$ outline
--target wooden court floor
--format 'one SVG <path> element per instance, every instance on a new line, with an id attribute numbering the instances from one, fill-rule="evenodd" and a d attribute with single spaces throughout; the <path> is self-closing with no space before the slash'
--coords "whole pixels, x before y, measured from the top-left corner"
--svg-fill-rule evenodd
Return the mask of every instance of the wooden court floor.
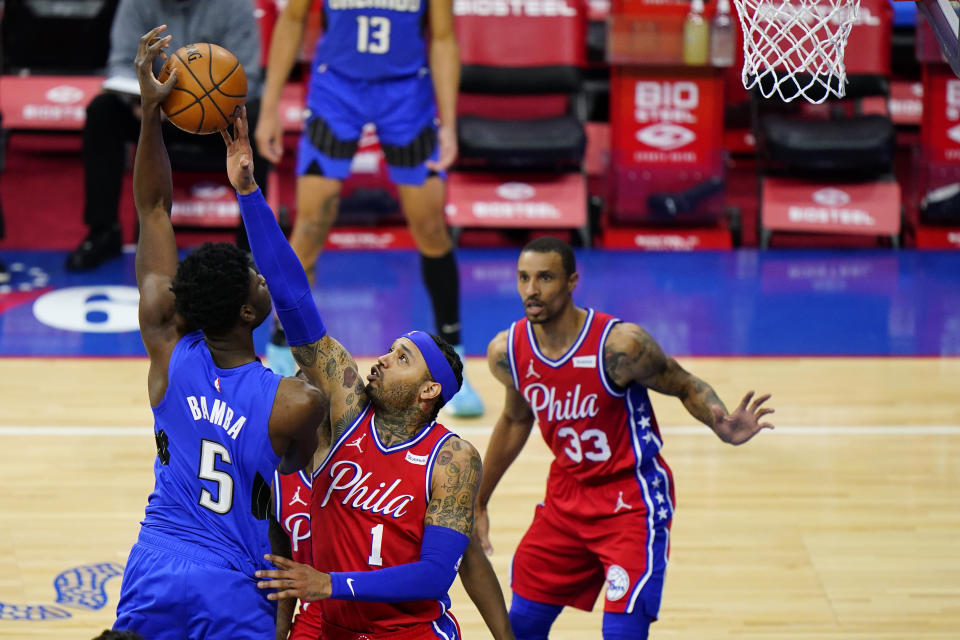
<path id="1" fill-rule="evenodd" d="M 678 401 L 654 395 L 653 403 L 664 432 L 664 453 L 677 479 L 677 507 L 661 618 L 650 633 L 653 639 L 687 639 L 880 640 L 960 638 L 960 359 L 690 358 L 680 362 L 714 385 L 729 407 L 749 388 L 772 392 L 776 429 L 737 449 L 723 444 L 686 414 Z M 140 359 L 0 359 L 0 603 L 7 605 L 55 605 L 54 579 L 66 569 L 92 563 L 125 563 L 152 481 L 153 440 L 145 390 L 146 362 Z M 506 476 L 491 503 L 493 563 L 506 588 L 509 559 L 542 495 L 549 454 L 537 433 Z M 0 638 L 91 638 L 112 622 L 120 585 L 116 577 L 107 583 L 107 603 L 99 610 L 66 607 L 70 618 L 25 622 L 0 619 Z M 480 359 L 469 362 L 470 377 L 488 402 L 488 415 L 473 421 L 447 421 L 483 451 L 503 397 Z M 569 640 L 600 638 L 600 614 L 566 610 L 557 621 L 550 638 Z M 458 582 L 451 595 L 466 638 L 489 637 Z"/>

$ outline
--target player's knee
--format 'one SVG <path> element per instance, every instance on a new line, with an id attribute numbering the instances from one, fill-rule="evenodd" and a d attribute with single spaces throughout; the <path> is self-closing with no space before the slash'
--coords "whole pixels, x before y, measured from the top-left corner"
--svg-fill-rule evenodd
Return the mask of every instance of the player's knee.
<path id="1" fill-rule="evenodd" d="M 528 600 L 514 592 L 509 613 L 509 617 L 512 629 L 517 640 L 547 640 L 550 627 L 562 609 L 562 606 L 542 603 Z"/>
<path id="2" fill-rule="evenodd" d="M 434 244 L 441 243 L 447 243 L 449 239 L 448 229 L 443 217 L 442 212 L 435 215 L 422 215 L 410 219 L 410 226 L 411 232 L 415 237 L 419 238 L 428 243 Z"/>
<path id="3" fill-rule="evenodd" d="M 653 620 L 640 610 L 630 614 L 605 612 L 603 616 L 602 629 L 603 640 L 647 640 L 650 625 Z"/>

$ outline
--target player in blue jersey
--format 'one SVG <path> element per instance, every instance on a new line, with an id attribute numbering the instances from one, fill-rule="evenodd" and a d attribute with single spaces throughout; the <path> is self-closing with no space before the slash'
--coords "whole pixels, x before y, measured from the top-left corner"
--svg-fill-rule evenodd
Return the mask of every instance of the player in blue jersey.
<path id="1" fill-rule="evenodd" d="M 298 378 L 282 378 L 263 366 L 255 356 L 252 332 L 271 312 L 270 296 L 263 278 L 251 267 L 248 256 L 231 243 L 206 244 L 178 264 L 176 243 L 169 217 L 172 197 L 171 172 L 161 133 L 160 104 L 173 88 L 175 75 L 161 85 L 154 76 L 151 62 L 170 43 L 162 25 L 141 37 L 135 64 L 141 89 L 142 122 L 134 169 L 134 195 L 141 228 L 136 260 L 141 335 L 150 359 L 148 393 L 153 412 L 157 455 L 154 465 L 155 481 L 138 538 L 126 565 L 114 628 L 135 631 L 152 640 L 192 638 L 273 638 L 275 631 L 275 608 L 256 587 L 254 572 L 265 567 L 263 555 L 270 550 L 268 534 L 269 484 L 275 468 L 289 473 L 306 465 L 317 446 L 316 429 L 330 406 L 322 392 Z"/>
<path id="2" fill-rule="evenodd" d="M 402 208 L 421 256 L 421 273 L 432 302 L 437 332 L 463 356 L 460 325 L 459 278 L 451 239 L 444 219 L 445 171 L 457 156 L 456 111 L 460 72 L 459 51 L 455 36 L 451 0 L 326 0 L 323 7 L 324 31 L 315 50 L 307 100 L 308 115 L 298 148 L 296 221 L 290 242 L 311 280 L 316 259 L 337 216 L 342 180 L 350 174 L 350 167 L 364 124 L 375 123 L 391 179 L 397 184 Z M 264 158 L 278 163 L 283 152 L 279 99 L 299 51 L 311 0 L 289 0 L 275 26 L 268 60 L 266 81 L 255 138 Z M 466 381 L 447 409 L 456 416 L 480 415 L 484 409 L 479 397 Z"/>

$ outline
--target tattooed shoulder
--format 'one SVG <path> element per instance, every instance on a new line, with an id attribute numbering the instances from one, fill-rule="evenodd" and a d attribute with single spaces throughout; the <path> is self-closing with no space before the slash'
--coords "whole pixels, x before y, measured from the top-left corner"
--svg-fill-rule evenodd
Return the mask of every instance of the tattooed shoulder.
<path id="1" fill-rule="evenodd" d="M 604 345 L 604 370 L 608 377 L 619 387 L 625 387 L 647 376 L 652 372 L 662 368 L 665 363 L 665 357 L 659 346 L 647 332 L 638 325 L 630 323 L 620 323 L 611 330 Z"/>
<path id="2" fill-rule="evenodd" d="M 507 331 L 502 331 L 489 342 L 487 354 L 488 365 L 493 375 L 500 379 L 511 376 L 511 369 L 507 350 L 508 348 Z"/>
<path id="3" fill-rule="evenodd" d="M 445 443 L 437 458 L 432 477 L 432 496 L 424 521 L 425 525 L 437 525 L 454 529 L 469 536 L 473 527 L 474 503 L 482 472 L 481 459 L 474 446 L 454 436 Z"/>

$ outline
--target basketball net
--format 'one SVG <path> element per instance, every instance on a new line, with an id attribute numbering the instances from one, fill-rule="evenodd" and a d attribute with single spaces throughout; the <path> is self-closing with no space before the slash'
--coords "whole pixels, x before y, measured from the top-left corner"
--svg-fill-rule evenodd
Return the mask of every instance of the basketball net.
<path id="1" fill-rule="evenodd" d="M 831 96 L 843 97 L 845 93 L 846 75 L 843 57 L 850 31 L 859 13 L 859 0 L 734 0 L 743 30 L 744 63 L 742 74 L 743 85 L 748 91 L 756 87 L 766 99 L 776 95 L 786 102 L 802 97 L 813 103 L 822 103 Z"/>

